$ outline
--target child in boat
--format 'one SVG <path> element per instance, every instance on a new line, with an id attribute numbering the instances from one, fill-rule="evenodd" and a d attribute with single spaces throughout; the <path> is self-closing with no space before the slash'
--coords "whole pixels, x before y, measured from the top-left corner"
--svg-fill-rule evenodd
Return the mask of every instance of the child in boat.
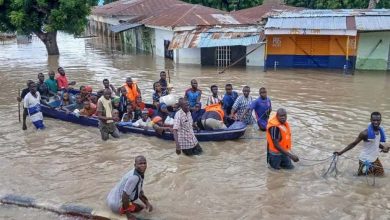
<path id="1" fill-rule="evenodd" d="M 142 111 L 142 118 L 138 120 L 134 123 L 133 124 L 134 127 L 137 127 L 147 129 L 150 127 L 152 127 L 151 121 L 148 115 L 149 112 L 147 110 L 143 110 L 145 111 Z"/>
<path id="2" fill-rule="evenodd" d="M 132 105 L 128 105 L 126 109 L 127 109 L 126 113 L 123 114 L 121 122 L 124 122 L 119 124 L 123 125 L 131 125 L 132 120 L 133 122 L 134 116 L 134 110 Z"/>
<path id="3" fill-rule="evenodd" d="M 96 112 L 96 105 L 95 105 L 88 100 L 85 100 L 83 103 L 83 109 L 80 110 L 79 114 L 84 116 L 89 117 L 93 116 Z"/>
<path id="4" fill-rule="evenodd" d="M 141 118 L 142 116 L 142 111 L 145 110 L 145 104 L 142 100 L 142 97 L 140 96 L 138 96 L 135 103 L 133 104 L 135 115 L 134 114 L 134 119 L 137 120 Z"/>
<path id="5" fill-rule="evenodd" d="M 73 104 L 72 99 L 71 101 L 70 94 L 68 92 L 64 92 L 62 96 L 61 101 L 60 107 L 68 106 L 72 104 Z"/>
<path id="6" fill-rule="evenodd" d="M 160 135 L 161 135 L 165 132 L 168 131 L 172 131 L 172 127 L 174 126 L 166 125 L 163 120 L 160 116 L 157 116 L 152 119 L 152 123 L 151 123 L 155 131 Z"/>

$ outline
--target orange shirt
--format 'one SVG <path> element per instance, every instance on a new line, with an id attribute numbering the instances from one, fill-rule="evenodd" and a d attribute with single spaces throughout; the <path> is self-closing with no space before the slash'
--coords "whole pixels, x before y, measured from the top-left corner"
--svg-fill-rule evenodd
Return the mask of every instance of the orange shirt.
<path id="1" fill-rule="evenodd" d="M 68 79 L 67 79 L 66 75 L 62 76 L 63 75 L 58 75 L 56 79 L 57 79 L 58 88 L 59 90 L 66 89 L 69 87 Z"/>

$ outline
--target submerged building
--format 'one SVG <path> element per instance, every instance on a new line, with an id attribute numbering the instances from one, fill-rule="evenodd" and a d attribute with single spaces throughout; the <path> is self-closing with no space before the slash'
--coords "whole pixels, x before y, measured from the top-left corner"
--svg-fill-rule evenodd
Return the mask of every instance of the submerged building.
<path id="1" fill-rule="evenodd" d="M 304 10 L 297 12 L 286 12 L 269 18 L 265 28 L 265 33 L 267 40 L 266 67 L 273 67 L 298 68 L 334 68 L 357 69 L 379 69 L 384 70 L 388 69 L 389 57 L 389 41 L 390 37 L 389 26 L 389 14 L 390 10 L 364 10 Z"/>

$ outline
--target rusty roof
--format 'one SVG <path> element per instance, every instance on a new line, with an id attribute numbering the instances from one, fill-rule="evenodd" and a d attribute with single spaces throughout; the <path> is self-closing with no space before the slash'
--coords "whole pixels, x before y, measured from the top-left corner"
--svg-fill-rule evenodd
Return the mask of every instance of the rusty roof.
<path id="1" fill-rule="evenodd" d="M 150 17 L 142 21 L 142 23 L 149 26 L 170 27 L 200 26 L 225 25 L 230 25 L 249 24 L 251 23 L 249 19 L 239 16 L 235 16 L 228 13 L 220 10 L 207 7 L 201 5 L 187 4 L 176 4 L 171 7 L 167 9 L 161 11 L 157 14 Z"/>
<path id="2" fill-rule="evenodd" d="M 136 15 L 145 17 L 149 17 L 156 14 L 160 11 L 171 7 L 177 4 L 188 4 L 178 0 L 119 0 L 105 5 L 96 7 L 92 10 L 92 14 L 94 15 L 107 16 L 111 17 L 112 16 L 136 16 Z"/>
<path id="3" fill-rule="evenodd" d="M 192 48 L 214 47 L 223 46 L 234 46 L 238 45 L 245 46 L 256 44 L 260 44 L 264 39 L 264 31 L 257 26 L 251 26 L 241 27 L 233 26 L 231 27 L 198 27 L 197 29 L 189 31 L 181 31 L 175 32 L 174 36 L 170 45 L 169 44 L 169 49 Z"/>
<path id="4" fill-rule="evenodd" d="M 303 9 L 304 8 L 295 7 L 286 5 L 279 2 L 272 1 L 268 1 L 263 4 L 262 5 L 246 9 L 231 12 L 232 15 L 238 16 L 245 17 L 249 19 L 253 22 L 260 22 L 265 18 L 272 15 L 278 14 L 285 11 L 299 11 Z"/>

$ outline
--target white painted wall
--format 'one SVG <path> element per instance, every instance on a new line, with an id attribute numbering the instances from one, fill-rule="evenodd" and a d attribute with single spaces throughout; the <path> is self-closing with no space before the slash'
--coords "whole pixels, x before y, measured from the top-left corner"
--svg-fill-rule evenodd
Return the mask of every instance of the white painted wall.
<path id="1" fill-rule="evenodd" d="M 264 62 L 265 44 L 264 44 L 261 46 L 253 52 L 246 57 L 247 66 L 264 66 Z M 260 45 L 249 45 L 248 47 L 247 45 L 246 53 L 248 53 Z"/>
<path id="2" fill-rule="evenodd" d="M 156 46 L 155 50 L 155 54 L 158 56 L 164 57 L 164 40 L 167 40 L 172 41 L 173 36 L 174 32 L 172 31 L 159 29 L 155 29 L 155 46 Z"/>
<path id="3" fill-rule="evenodd" d="M 201 49 L 199 48 L 181 48 L 183 49 L 179 49 L 175 50 L 174 56 L 174 60 L 176 63 L 185 64 L 201 64 Z"/>

